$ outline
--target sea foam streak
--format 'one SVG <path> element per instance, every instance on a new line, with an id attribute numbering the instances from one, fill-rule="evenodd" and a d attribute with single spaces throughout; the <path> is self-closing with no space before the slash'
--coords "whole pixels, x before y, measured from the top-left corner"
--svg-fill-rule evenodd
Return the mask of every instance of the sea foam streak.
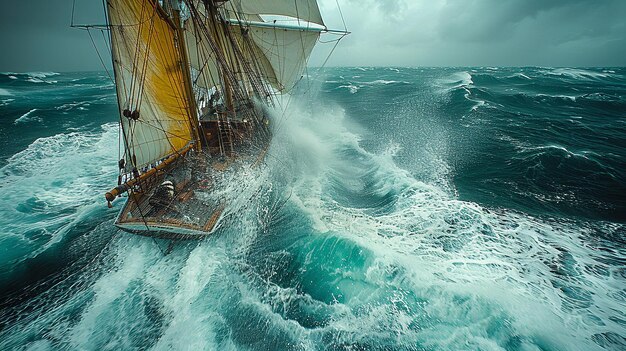
<path id="1" fill-rule="evenodd" d="M 31 110 L 21 116 L 14 121 L 14 124 L 24 123 L 27 122 L 37 119 L 40 121 L 42 120 L 40 118 L 35 116 L 33 117 L 31 117 L 32 114 L 38 110 L 36 109 L 31 109 Z"/>

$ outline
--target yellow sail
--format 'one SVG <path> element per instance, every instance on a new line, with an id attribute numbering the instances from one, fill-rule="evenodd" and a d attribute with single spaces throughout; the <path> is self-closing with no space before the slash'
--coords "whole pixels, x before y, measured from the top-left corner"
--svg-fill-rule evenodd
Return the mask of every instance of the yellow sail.
<path id="1" fill-rule="evenodd" d="M 111 33 L 112 51 L 120 109 L 128 169 L 134 166 L 140 169 L 149 165 L 153 165 L 164 158 L 185 148 L 189 143 L 194 141 L 193 120 L 193 108 L 190 104 L 190 93 L 185 84 L 185 70 L 177 43 L 176 28 L 156 0 L 107 0 L 107 6 Z"/>

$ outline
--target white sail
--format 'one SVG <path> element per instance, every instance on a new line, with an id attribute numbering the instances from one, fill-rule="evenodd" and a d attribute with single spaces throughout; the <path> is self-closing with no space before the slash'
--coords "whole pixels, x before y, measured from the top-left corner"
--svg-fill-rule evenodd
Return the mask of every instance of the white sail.
<path id="1" fill-rule="evenodd" d="M 232 0 L 227 3 L 236 12 L 245 16 L 258 15 L 275 15 L 286 16 L 300 19 L 309 22 L 318 24 L 324 26 L 324 23 L 320 13 L 318 5 L 316 0 Z"/>
<path id="2" fill-rule="evenodd" d="M 283 92 L 290 91 L 301 79 L 311 52 L 319 37 L 321 29 L 310 30 L 305 27 L 300 28 L 296 26 L 280 27 L 267 23 L 252 21 L 229 20 L 231 27 L 230 33 L 238 47 L 237 51 L 242 53 L 248 62 L 255 62 L 258 67 L 263 78 L 277 90 Z M 219 85 L 219 71 L 215 55 L 209 44 L 209 40 L 204 32 L 195 26 L 192 21 L 187 21 L 186 26 L 187 45 L 191 66 L 200 73 L 195 79 L 195 83 L 199 86 L 207 88 Z M 226 57 L 231 57 L 235 50 L 232 48 L 233 42 L 226 40 L 221 40 L 225 47 Z M 219 26 L 214 29 L 219 32 L 220 37 L 224 38 L 223 29 Z M 243 25 L 246 29 L 243 35 L 240 27 Z M 244 34 L 248 36 L 250 40 L 244 40 Z"/>
<path id="3" fill-rule="evenodd" d="M 196 71 L 197 75 L 193 77 L 193 83 L 201 87 L 208 88 L 221 85 L 220 76 L 215 54 L 209 45 L 208 40 L 202 30 L 196 27 L 192 20 L 185 21 L 185 33 L 186 45 L 188 52 L 189 62 L 192 68 Z"/>
<path id="4" fill-rule="evenodd" d="M 273 86 L 280 91 L 289 91 L 299 82 L 306 67 L 307 61 L 320 35 L 319 31 L 313 31 L 254 26 L 252 24 L 248 33 L 270 64 L 273 72 L 266 77 Z"/>

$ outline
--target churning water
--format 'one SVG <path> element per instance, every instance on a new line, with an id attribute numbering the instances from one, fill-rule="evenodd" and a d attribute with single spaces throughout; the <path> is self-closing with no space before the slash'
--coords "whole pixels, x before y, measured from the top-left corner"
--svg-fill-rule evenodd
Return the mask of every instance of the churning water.
<path id="1" fill-rule="evenodd" d="M 117 208 L 107 209 L 103 195 L 116 181 L 118 150 L 117 108 L 113 85 L 105 73 L 0 73 L 0 349 L 54 350 L 68 349 L 313 350 L 624 350 L 626 341 L 626 69 L 512 68 L 338 68 L 330 69 L 300 84 L 300 97 L 282 105 L 288 112 L 274 115 L 275 136 L 265 166 L 233 174 L 219 191 L 232 194 L 231 218 L 207 241 L 178 243 L 169 255 L 162 254 L 166 243 L 117 231 L 112 224 Z"/>

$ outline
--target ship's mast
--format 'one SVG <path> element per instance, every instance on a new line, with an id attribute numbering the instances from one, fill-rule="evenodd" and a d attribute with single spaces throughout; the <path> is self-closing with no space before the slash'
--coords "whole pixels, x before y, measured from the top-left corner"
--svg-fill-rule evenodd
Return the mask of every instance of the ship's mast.
<path id="1" fill-rule="evenodd" d="M 189 60 L 184 38 L 184 30 L 182 26 L 180 13 L 181 13 L 179 0 L 167 0 L 170 8 L 177 35 L 177 46 L 179 50 L 181 59 L 181 65 L 183 72 L 184 83 L 189 107 L 190 125 L 194 135 L 194 146 L 196 151 L 201 151 L 201 144 L 199 127 L 198 112 L 196 106 L 191 79 Z"/>
<path id="2" fill-rule="evenodd" d="M 307 60 L 321 32 L 330 32 L 324 24 L 316 0 L 106 0 L 108 23 L 106 27 L 110 30 L 112 55 L 120 116 L 120 123 L 125 152 L 120 164 L 120 186 L 106 195 L 111 202 L 116 196 L 164 169 L 191 150 L 201 151 L 201 137 L 218 137 L 222 155 L 233 153 L 231 137 L 246 141 L 246 146 L 256 146 L 254 142 L 270 135 L 268 117 L 255 100 L 273 106 L 275 95 L 289 92 L 303 76 Z M 206 119 L 199 116 L 198 103 L 209 95 L 211 104 L 220 101 Z M 262 18 L 263 14 L 273 14 L 297 20 L 294 24 L 283 24 Z M 204 133 L 201 128 L 217 121 L 217 132 Z M 233 124 L 245 126 L 231 130 Z M 204 84 L 197 83 L 200 78 Z M 251 132 L 242 132 L 246 128 Z"/>
<path id="3" fill-rule="evenodd" d="M 228 62 L 232 60 L 232 59 L 228 54 L 226 49 L 225 38 L 219 35 L 218 27 L 218 14 L 217 9 L 215 3 L 221 3 L 224 1 L 217 1 L 213 2 L 208 2 L 207 4 L 209 15 L 212 20 L 213 27 L 212 30 L 214 38 L 216 38 L 217 45 L 221 53 L 228 63 L 232 66 L 232 62 Z M 224 93 L 225 93 L 227 111 L 234 112 L 233 96 L 232 89 L 230 81 L 226 78 L 226 74 L 225 70 L 229 68 L 226 67 L 221 67 L 222 76 Z"/>

